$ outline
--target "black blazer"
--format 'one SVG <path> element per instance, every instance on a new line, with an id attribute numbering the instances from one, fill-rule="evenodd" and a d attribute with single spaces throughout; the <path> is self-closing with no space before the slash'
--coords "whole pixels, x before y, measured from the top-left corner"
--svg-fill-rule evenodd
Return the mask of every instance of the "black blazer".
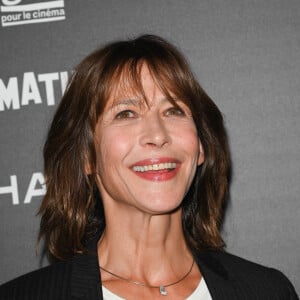
<path id="1" fill-rule="evenodd" d="M 261 266 L 225 252 L 213 251 L 198 253 L 193 254 L 197 263 L 206 282 L 213 300 L 294 300 L 299 299 L 293 287 L 287 278 L 279 271 Z M 59 262 L 49 266 L 22 276 L 5 284 L 0 287 L 0 300 L 80 300 L 78 299 L 98 300 L 102 299 L 102 293 L 100 273 L 96 251 L 92 254 L 83 254 L 74 256 L 70 261 L 64 262 Z M 92 248 L 96 250 L 96 242 Z"/>

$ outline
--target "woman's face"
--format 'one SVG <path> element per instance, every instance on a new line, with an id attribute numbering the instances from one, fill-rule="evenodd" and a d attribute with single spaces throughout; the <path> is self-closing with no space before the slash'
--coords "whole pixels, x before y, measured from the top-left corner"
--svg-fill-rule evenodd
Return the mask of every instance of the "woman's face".
<path id="1" fill-rule="evenodd" d="M 170 212 L 179 206 L 188 190 L 194 177 L 197 166 L 201 164 L 204 158 L 202 148 L 190 110 L 180 99 L 175 100 L 179 108 L 169 102 L 153 80 L 146 65 L 143 65 L 141 72 L 141 80 L 148 103 L 141 99 L 130 89 L 123 90 L 116 88 L 95 128 L 95 142 L 97 161 L 96 169 L 98 185 L 105 208 L 118 206 L 136 209 L 140 211 L 152 214 L 161 214 Z"/>

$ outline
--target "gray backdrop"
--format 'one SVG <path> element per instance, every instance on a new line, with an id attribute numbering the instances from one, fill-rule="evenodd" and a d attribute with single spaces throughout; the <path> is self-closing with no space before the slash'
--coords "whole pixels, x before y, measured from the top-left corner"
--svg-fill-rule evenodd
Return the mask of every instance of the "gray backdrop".
<path id="1" fill-rule="evenodd" d="M 43 167 L 41 151 L 48 125 L 62 92 L 68 73 L 86 55 L 99 45 L 120 38 L 132 37 L 142 33 L 152 33 L 161 35 L 178 45 L 188 58 L 203 87 L 223 111 L 230 139 L 233 164 L 233 178 L 231 188 L 231 202 L 228 209 L 223 232 L 229 251 L 254 261 L 280 269 L 290 278 L 299 293 L 300 289 L 299 237 L 300 215 L 299 195 L 300 191 L 300 139 L 300 98 L 300 2 L 280 0 L 180 1 L 117 0 L 101 1 L 52 1 L 57 10 L 40 6 L 43 1 L 2 0 L 0 36 L 0 132 L 1 149 L 0 172 L 0 263 L 0 283 L 46 264 L 34 250 L 39 221 L 36 214 L 44 192 L 42 171 Z M 30 8 L 29 3 L 36 3 Z"/>

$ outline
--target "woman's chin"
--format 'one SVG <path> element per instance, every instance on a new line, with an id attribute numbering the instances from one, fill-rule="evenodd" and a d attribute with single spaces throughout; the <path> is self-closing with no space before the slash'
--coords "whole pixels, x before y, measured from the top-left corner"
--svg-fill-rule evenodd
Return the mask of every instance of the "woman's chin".
<path id="1" fill-rule="evenodd" d="M 181 205 L 181 202 L 175 203 L 169 203 L 156 201 L 155 203 L 152 202 L 150 206 L 149 204 L 142 207 L 139 207 L 139 209 L 147 214 L 156 215 L 167 215 L 172 214 L 180 209 Z"/>

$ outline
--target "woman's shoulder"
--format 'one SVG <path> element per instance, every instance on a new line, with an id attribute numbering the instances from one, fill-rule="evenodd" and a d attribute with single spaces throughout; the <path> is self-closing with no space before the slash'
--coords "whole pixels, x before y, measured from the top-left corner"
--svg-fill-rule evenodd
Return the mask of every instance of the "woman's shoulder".
<path id="1" fill-rule="evenodd" d="M 265 276 L 273 280 L 277 280 L 285 282 L 288 281 L 287 277 L 280 271 L 276 269 L 262 265 L 258 263 L 254 262 L 233 254 L 223 251 L 217 251 L 215 252 L 211 252 L 213 256 L 221 262 L 231 274 L 232 273 L 239 275 L 244 274 L 250 276 L 250 274 L 258 276 L 258 277 Z"/>
<path id="2" fill-rule="evenodd" d="M 264 299 L 299 299 L 292 284 L 286 276 L 281 271 L 271 268 L 259 264 L 229 253 L 224 251 L 209 251 L 208 253 L 199 255 L 198 258 L 200 262 L 200 268 L 203 267 L 210 280 L 215 279 L 214 276 L 217 276 L 223 279 L 222 284 L 233 287 L 235 291 L 239 290 L 246 295 L 251 295 L 255 298 L 257 295 L 264 296 Z M 270 298 L 269 295 L 274 295 L 274 298 Z"/>
<path id="3" fill-rule="evenodd" d="M 67 295 L 70 275 L 71 273 L 71 266 L 69 262 L 58 262 L 51 265 L 31 272 L 14 279 L 0 286 L 0 300 L 17 300 L 21 299 L 24 300 L 28 299 L 33 300 L 68 299 Z"/>

